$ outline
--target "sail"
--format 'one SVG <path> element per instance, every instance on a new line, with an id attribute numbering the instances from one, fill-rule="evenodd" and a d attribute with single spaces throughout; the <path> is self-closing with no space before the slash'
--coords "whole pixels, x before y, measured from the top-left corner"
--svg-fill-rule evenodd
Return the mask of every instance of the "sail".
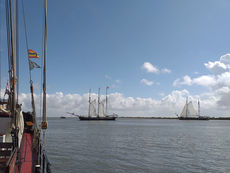
<path id="1" fill-rule="evenodd" d="M 197 117 L 197 114 L 195 110 L 191 101 L 189 102 L 187 108 L 188 106 L 188 112 L 187 117 Z"/>
<path id="2" fill-rule="evenodd" d="M 99 110 L 98 111 L 99 115 L 97 116 L 102 117 L 104 117 L 104 101 L 103 101 L 99 103 Z"/>
<path id="3" fill-rule="evenodd" d="M 180 116 L 182 117 L 186 117 L 187 113 L 187 104 L 185 104 L 185 105 Z"/>
<path id="4" fill-rule="evenodd" d="M 195 110 L 191 101 L 188 103 L 186 103 L 182 111 L 181 116 L 182 117 L 197 117 L 197 114 Z"/>
<path id="5" fill-rule="evenodd" d="M 96 105 L 95 107 L 96 103 L 96 100 L 94 100 L 90 103 L 89 108 L 89 116 L 96 116 Z"/>

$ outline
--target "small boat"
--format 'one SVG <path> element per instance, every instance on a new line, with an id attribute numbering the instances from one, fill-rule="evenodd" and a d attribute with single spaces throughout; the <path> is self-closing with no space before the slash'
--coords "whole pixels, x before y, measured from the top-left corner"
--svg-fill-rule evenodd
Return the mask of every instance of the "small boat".
<path id="1" fill-rule="evenodd" d="M 90 120 L 94 121 L 101 120 L 105 121 L 108 120 L 117 120 L 115 119 L 119 116 L 118 115 L 114 113 L 111 115 L 107 114 L 108 103 L 107 90 L 109 88 L 107 85 L 106 90 L 106 100 L 105 98 L 106 106 L 106 112 L 104 112 L 104 101 L 100 101 L 100 89 L 99 87 L 98 96 L 98 111 L 96 115 L 96 100 L 91 101 L 91 89 L 89 92 L 89 103 L 88 116 L 84 116 L 78 115 L 79 120 L 86 120 L 90 121 Z"/>
<path id="2" fill-rule="evenodd" d="M 60 119 L 66 119 L 66 117 L 65 116 L 61 116 Z"/>
<path id="3" fill-rule="evenodd" d="M 180 120 L 209 120 L 209 117 L 205 116 L 200 116 L 200 103 L 198 99 L 198 115 L 196 112 L 193 106 L 192 101 L 188 102 L 188 99 L 186 99 L 186 103 L 183 109 L 181 115 L 177 118 Z"/>

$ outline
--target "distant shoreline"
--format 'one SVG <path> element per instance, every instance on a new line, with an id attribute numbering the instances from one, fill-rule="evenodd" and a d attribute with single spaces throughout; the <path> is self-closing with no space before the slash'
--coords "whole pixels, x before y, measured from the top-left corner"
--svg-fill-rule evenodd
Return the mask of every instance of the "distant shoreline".
<path id="1" fill-rule="evenodd" d="M 118 117 L 121 118 L 130 118 L 133 119 L 131 118 L 136 119 L 178 119 L 178 117 L 127 117 L 123 116 L 125 117 Z M 209 120 L 230 120 L 230 117 L 210 117 Z"/>

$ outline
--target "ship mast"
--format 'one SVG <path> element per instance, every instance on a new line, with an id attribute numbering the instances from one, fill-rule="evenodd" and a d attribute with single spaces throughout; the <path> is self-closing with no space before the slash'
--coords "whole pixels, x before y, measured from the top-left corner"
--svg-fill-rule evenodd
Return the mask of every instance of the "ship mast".
<path id="1" fill-rule="evenodd" d="M 90 117 L 90 110 L 91 98 L 91 89 L 89 89 L 89 106 L 88 113 L 88 117 Z"/>
<path id="2" fill-rule="evenodd" d="M 47 0 L 44 0 L 44 57 L 43 74 L 43 113 L 41 127 L 43 131 L 43 144 L 45 144 L 45 131 L 48 127 L 48 124 L 46 116 L 46 58 L 47 42 Z"/>
<path id="3" fill-rule="evenodd" d="M 106 115 L 108 112 L 107 113 L 108 108 L 108 104 L 107 91 L 109 87 L 108 85 L 106 88 Z"/>
<path id="4" fill-rule="evenodd" d="M 34 96 L 33 82 L 32 78 L 32 74 L 31 70 L 32 70 L 30 67 L 30 65 L 29 54 L 27 58 L 28 62 L 29 73 L 30 81 L 30 85 L 31 99 L 32 109 L 33 121 L 35 126 L 35 130 L 37 130 L 36 115 L 35 103 Z M 28 40 L 26 23 L 25 14 L 24 5 L 24 1 L 22 1 L 23 14 L 24 22 L 24 26 L 25 36 L 27 51 L 29 50 L 29 45 Z"/>
<path id="5" fill-rule="evenodd" d="M 6 20 L 7 32 L 8 48 L 8 52 L 9 70 L 10 90 L 9 99 L 9 109 L 10 109 L 13 116 L 12 122 L 16 125 L 16 89 L 15 85 L 16 81 L 15 70 L 15 51 L 14 44 L 15 46 L 14 38 L 15 34 L 14 33 L 13 27 L 15 27 L 15 25 L 13 19 L 13 13 L 11 1 L 6 1 Z"/>
<path id="6" fill-rule="evenodd" d="M 98 115 L 97 116 L 99 117 L 100 104 L 100 87 L 98 90 Z"/>

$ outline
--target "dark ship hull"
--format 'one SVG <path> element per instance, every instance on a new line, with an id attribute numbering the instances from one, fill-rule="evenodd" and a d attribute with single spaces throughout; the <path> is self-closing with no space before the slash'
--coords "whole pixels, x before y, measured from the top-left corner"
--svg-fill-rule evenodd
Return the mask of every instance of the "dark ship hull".
<path id="1" fill-rule="evenodd" d="M 201 116 L 197 117 L 178 117 L 179 120 L 209 120 L 209 117 Z"/>
<path id="2" fill-rule="evenodd" d="M 90 117 L 82 116 L 78 116 L 79 118 L 79 120 L 96 121 L 100 120 L 104 121 L 109 120 L 116 120 L 117 117 L 111 117 L 107 116 L 103 117 Z"/>

